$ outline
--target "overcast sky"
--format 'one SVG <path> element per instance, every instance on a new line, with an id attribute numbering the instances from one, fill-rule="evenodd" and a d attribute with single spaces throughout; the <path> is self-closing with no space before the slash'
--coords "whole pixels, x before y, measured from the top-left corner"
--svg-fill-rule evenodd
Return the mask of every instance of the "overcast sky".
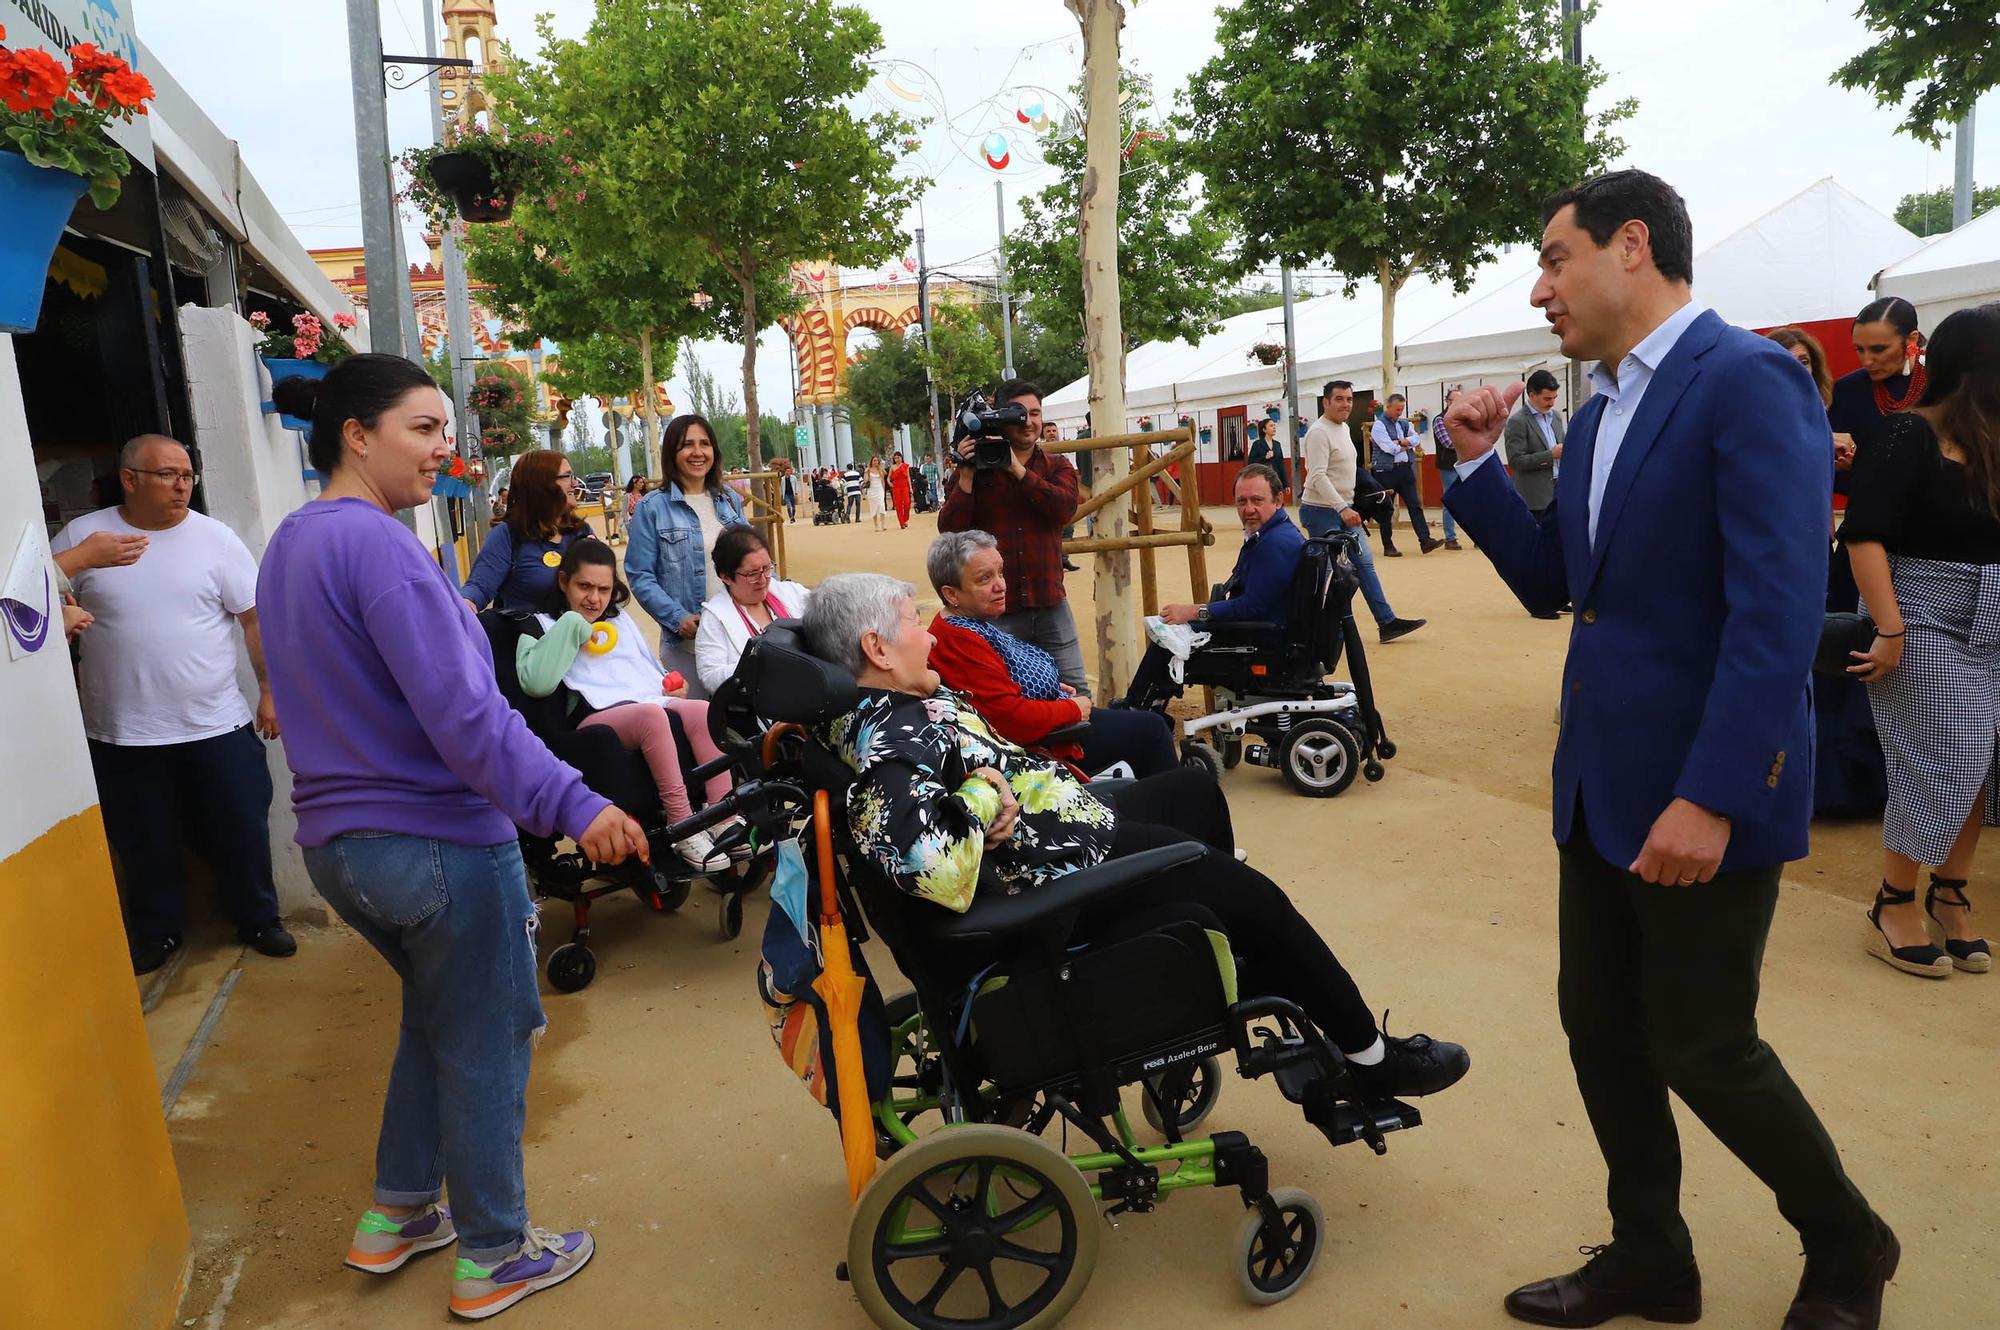
<path id="1" fill-rule="evenodd" d="M 1664 175 L 1690 203 L 1699 249 L 1823 177 L 1830 176 L 1888 212 L 1905 192 L 1951 183 L 1952 157 L 1895 134 L 1896 113 L 1829 85 L 1829 73 L 1868 41 L 1849 0 L 1678 0 L 1665 20 L 1658 0 L 1603 0 L 1584 47 L 1609 73 L 1603 97 L 1637 97 L 1638 114 L 1619 129 L 1628 146 L 1625 162 Z M 1074 21 L 1058 0 L 863 0 L 884 29 L 886 67 L 871 96 L 883 106 L 932 119 L 913 168 L 932 178 L 920 219 L 931 264 L 990 270 L 997 229 L 993 182 L 1002 182 L 1012 225 L 1019 196 L 1042 188 L 1051 177 L 1015 112 L 1041 99 L 1049 111 L 1080 74 L 1080 46 Z M 241 147 L 245 161 L 307 246 L 359 245 L 360 233 L 344 6 L 332 0 L 286 3 L 239 0 L 132 0 L 139 32 L 159 60 Z M 1129 0 L 1123 52 L 1127 68 L 1151 79 L 1163 102 L 1188 81 L 1214 49 L 1214 0 Z M 591 0 L 497 0 L 501 36 L 521 54 L 535 52 L 534 14 L 552 12 L 559 33 L 581 33 L 593 8 Z M 773 330 L 760 345 L 758 384 L 767 410 L 786 413 L 791 372 L 782 333 Z M 392 54 L 422 52 L 421 0 L 380 0 L 384 48 Z M 426 92 L 390 93 L 392 142 L 397 150 L 430 138 Z M 1988 96 L 1975 173 L 1982 184 L 2000 180 L 2000 97 Z M 735 383 L 741 349 L 709 344 L 697 353 L 724 384 Z M 993 132 L 1006 133 L 1011 160 L 1003 172 L 987 167 L 982 149 Z M 685 405 L 685 385 L 676 374 L 668 390 Z"/>

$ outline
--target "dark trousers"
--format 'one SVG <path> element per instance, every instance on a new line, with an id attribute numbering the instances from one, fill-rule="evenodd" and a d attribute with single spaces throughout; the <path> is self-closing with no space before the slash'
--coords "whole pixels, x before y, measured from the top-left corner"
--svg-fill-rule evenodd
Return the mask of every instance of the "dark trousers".
<path id="1" fill-rule="evenodd" d="M 118 861 L 125 893 L 128 938 L 135 946 L 184 936 L 186 918 L 183 836 L 186 831 L 211 867 L 221 906 L 244 940 L 279 922 L 267 819 L 273 791 L 263 743 L 247 725 L 223 735 L 186 743 L 155 746 L 124 746 L 91 741 L 89 746 L 108 842 Z"/>
<path id="2" fill-rule="evenodd" d="M 1669 1090 L 1774 1193 L 1782 1216 L 1799 1231 L 1808 1254 L 1840 1259 L 1872 1238 L 1870 1209 L 1843 1169 L 1833 1142 L 1772 1048 L 1758 1037 L 1756 1010 L 1764 949 L 1778 894 L 1779 866 L 1736 870 L 1688 887 L 1654 885 L 1605 861 L 1590 842 L 1579 810 L 1575 835 L 1560 851 L 1560 1008 L 1580 1091 L 1608 1169 L 1607 1195 L 1620 1267 L 1637 1274 L 1679 1271 L 1693 1260 L 1692 1240 L 1679 1208 L 1681 1156 Z"/>
<path id="3" fill-rule="evenodd" d="M 1404 461 L 1387 467 L 1375 468 L 1373 474 L 1382 486 L 1398 495 L 1409 512 L 1411 521 L 1421 544 L 1428 544 L 1432 539 L 1413 464 Z M 1393 505 L 1378 518 L 1385 549 L 1393 548 L 1394 509 Z"/>
<path id="4" fill-rule="evenodd" d="M 1094 774 L 1122 760 L 1131 764 L 1135 776 L 1142 778 L 1170 771 L 1177 767 L 1172 723 L 1158 711 L 1092 708 L 1080 765 L 1087 774 Z"/>
<path id="5" fill-rule="evenodd" d="M 1272 994 L 1296 1002 L 1339 1048 L 1350 1054 L 1368 1049 L 1377 1037 L 1375 1022 L 1354 981 L 1325 942 L 1280 887 L 1228 852 L 1232 845 L 1215 848 L 1202 859 L 1145 882 L 1085 911 L 1079 922 L 1079 936 L 1116 932 L 1123 916 L 1177 902 L 1204 907 L 1220 921 L 1242 966 L 1240 991 L 1244 996 Z M 1218 786 L 1198 769 L 1181 769 L 1123 788 L 1112 797 L 1121 817 L 1112 851 L 1113 857 L 1186 840 L 1209 840 L 1200 829 L 1212 830 L 1218 809 L 1225 822 L 1228 814 Z"/>

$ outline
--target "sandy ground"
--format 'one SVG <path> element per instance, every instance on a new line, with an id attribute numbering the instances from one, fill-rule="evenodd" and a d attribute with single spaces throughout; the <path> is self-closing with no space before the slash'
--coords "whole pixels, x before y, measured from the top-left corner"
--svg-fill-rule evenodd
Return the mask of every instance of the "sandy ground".
<path id="1" fill-rule="evenodd" d="M 1210 1128 L 1244 1130 L 1270 1154 L 1272 1183 L 1307 1187 L 1326 1207 L 1331 1245 L 1308 1286 L 1286 1304 L 1259 1310 L 1240 1301 L 1228 1256 L 1242 1213 L 1233 1193 L 1191 1192 L 1108 1232 L 1094 1281 L 1069 1323 L 1076 1326 L 1504 1327 L 1499 1297 L 1514 1284 L 1576 1265 L 1575 1247 L 1605 1239 L 1601 1166 L 1575 1090 L 1555 1012 L 1554 865 L 1546 806 L 1553 705 L 1567 625 L 1532 621 L 1510 601 L 1480 555 L 1471 550 L 1382 563 L 1397 611 L 1430 618 L 1429 628 L 1371 656 L 1386 718 L 1402 749 L 1386 780 L 1323 803 L 1291 795 L 1276 773 L 1245 767 L 1225 777 L 1242 843 L 1329 937 L 1395 1031 L 1425 1030 L 1469 1045 L 1475 1069 L 1379 1160 L 1359 1146 L 1330 1150 L 1268 1083 L 1230 1081 Z M 547 1227 L 592 1229 L 601 1254 L 582 1276 L 508 1314 L 511 1326 L 866 1326 L 867 1320 L 832 1270 L 844 1255 L 847 1208 L 835 1129 L 778 1062 L 752 981 L 763 899 L 737 942 L 718 941 L 711 898 L 701 891 L 679 917 L 656 917 L 626 898 L 605 905 L 594 922 L 599 976 L 581 995 L 544 994 L 551 1025 L 530 1086 L 527 1163 L 533 1217 Z M 304 929 L 295 961 L 244 956 L 240 985 L 169 1122 L 197 1247 L 184 1324 L 231 1328 L 445 1325 L 450 1261 L 440 1254 L 379 1281 L 341 1268 L 340 1255 L 371 1182 L 372 1145 L 398 1010 L 388 970 L 351 932 Z M 1877 827 L 1818 827 L 1812 857 L 1789 871 L 1768 953 L 1763 1028 L 1830 1125 L 1857 1180 L 1902 1235 L 1907 1253 L 1887 1321 L 1897 1327 L 1990 1325 L 2000 1298 L 1999 975 L 1926 984 L 1864 956 L 1862 910 L 1877 875 Z M 1797 1244 L 1764 1190 L 1691 1119 L 1685 1120 L 1686 1204 L 1704 1268 L 1710 1326 L 1777 1326 L 1798 1274 Z M 918 580 L 931 520 L 919 514 L 908 533 L 793 525 L 789 575 L 810 582 L 838 569 L 881 568 Z M 164 1078 L 233 957 L 196 956 L 149 1020 Z M 1238 541 L 1233 513 L 1213 509 L 1212 576 L 1225 574 Z M 1162 593 L 1186 591 L 1185 559 L 1161 558 Z M 566 937 L 566 914 L 549 909 L 545 937 Z M 1071 577 L 1072 599 L 1088 602 L 1089 574 Z"/>

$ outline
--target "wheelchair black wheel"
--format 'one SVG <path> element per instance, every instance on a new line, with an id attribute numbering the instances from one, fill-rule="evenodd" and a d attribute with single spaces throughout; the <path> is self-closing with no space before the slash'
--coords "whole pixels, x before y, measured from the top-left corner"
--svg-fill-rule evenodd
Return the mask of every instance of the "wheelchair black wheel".
<path id="1" fill-rule="evenodd" d="M 718 927 L 723 940 L 734 940 L 741 934 L 744 924 L 744 896 L 738 893 L 731 893 L 723 897 L 718 904 Z"/>
<path id="2" fill-rule="evenodd" d="M 693 879 L 654 867 L 652 871 L 653 888 L 648 900 L 655 910 L 665 913 L 678 911 L 688 901 Z"/>
<path id="3" fill-rule="evenodd" d="M 1371 783 L 1378 782 L 1384 778 L 1386 771 L 1382 764 L 1372 760 L 1364 764 L 1363 771 L 1364 778 Z"/>
<path id="4" fill-rule="evenodd" d="M 1310 1194 L 1296 1187 L 1274 1188 L 1268 1196 L 1277 1213 L 1277 1223 L 1269 1222 L 1262 1207 L 1252 1206 L 1240 1228 L 1236 1245 L 1236 1275 L 1246 1299 L 1261 1306 L 1283 1301 L 1297 1291 L 1314 1268 L 1323 1247 L 1324 1219 L 1320 1206 Z"/>
<path id="5" fill-rule="evenodd" d="M 862 1194 L 850 1222 L 847 1269 L 860 1304 L 883 1330 L 1038 1330 L 1058 1324 L 1081 1295 L 1093 1271 L 1102 1229 L 1088 1184 L 1063 1153 L 1027 1132 L 989 1124 L 967 1124 L 927 1136 L 892 1157 Z"/>
<path id="6" fill-rule="evenodd" d="M 1394 742 L 1385 738 L 1379 741 L 1376 746 L 1376 753 L 1382 760 L 1390 760 L 1395 758 L 1398 750 Z"/>
<path id="7" fill-rule="evenodd" d="M 1293 788 L 1305 795 L 1324 798 L 1338 795 L 1351 785 L 1362 764 L 1360 746 L 1351 730 L 1337 721 L 1316 717 L 1301 720 L 1287 732 L 1277 754 L 1277 764 Z"/>
<path id="8" fill-rule="evenodd" d="M 559 992 L 568 993 L 579 991 L 589 985 L 594 977 L 596 965 L 593 953 L 581 943 L 571 942 L 557 947 L 550 955 L 546 967 L 547 976 L 552 987 Z"/>
<path id="9" fill-rule="evenodd" d="M 1209 1057 L 1172 1072 L 1165 1072 L 1147 1079 L 1175 1111 L 1177 1131 L 1184 1135 L 1200 1125 L 1208 1116 L 1219 1099 L 1222 1086 L 1221 1068 L 1218 1058 Z M 1165 1126 L 1153 1095 L 1141 1092 L 1141 1108 L 1145 1119 L 1156 1131 L 1165 1132 Z"/>
<path id="10" fill-rule="evenodd" d="M 1222 759 L 1213 747 L 1204 741 L 1189 740 L 1182 743 L 1180 753 L 1182 766 L 1204 770 L 1219 782 L 1224 768 Z"/>
<path id="11" fill-rule="evenodd" d="M 1225 740 L 1220 747 L 1222 765 L 1225 770 L 1233 770 L 1242 762 L 1246 743 L 1240 738 Z"/>

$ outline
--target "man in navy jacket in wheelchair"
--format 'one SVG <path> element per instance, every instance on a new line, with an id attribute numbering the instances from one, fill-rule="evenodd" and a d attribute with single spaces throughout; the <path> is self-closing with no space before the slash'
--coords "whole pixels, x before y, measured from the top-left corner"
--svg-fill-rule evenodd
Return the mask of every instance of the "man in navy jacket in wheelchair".
<path id="1" fill-rule="evenodd" d="M 1254 462 L 1244 467 L 1236 479 L 1235 505 L 1245 530 L 1245 539 L 1230 578 L 1221 588 L 1222 595 L 1206 604 L 1176 603 L 1163 606 L 1160 617 L 1169 624 L 1191 624 L 1198 630 L 1212 631 L 1211 624 L 1255 623 L 1283 629 L 1289 626 L 1291 586 L 1302 556 L 1305 537 L 1278 501 L 1280 485 L 1274 469 Z M 1123 704 L 1134 707 L 1152 706 L 1157 693 L 1172 694 L 1168 684 L 1169 652 L 1155 643 L 1148 648 L 1133 677 Z"/>

